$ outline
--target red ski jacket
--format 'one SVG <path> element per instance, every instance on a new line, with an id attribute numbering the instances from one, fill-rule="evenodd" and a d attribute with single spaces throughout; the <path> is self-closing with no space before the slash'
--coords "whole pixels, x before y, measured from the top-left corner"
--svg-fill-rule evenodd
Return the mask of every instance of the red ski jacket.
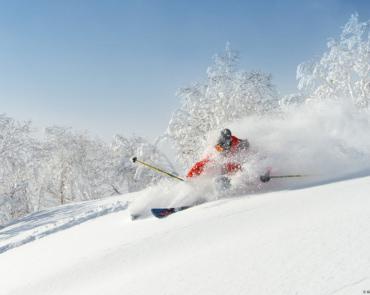
<path id="1" fill-rule="evenodd" d="M 232 135 L 230 150 L 224 151 L 220 146 L 216 145 L 215 149 L 219 152 L 226 152 L 225 156 L 228 158 L 233 158 L 231 157 L 235 155 L 242 150 L 247 150 L 249 146 L 248 140 L 242 140 Z M 186 176 L 189 178 L 196 176 L 202 175 L 205 171 L 206 167 L 214 161 L 209 154 L 206 158 L 194 164 Z M 222 171 L 224 174 L 231 174 L 241 170 L 241 164 L 231 161 L 223 164 Z"/>

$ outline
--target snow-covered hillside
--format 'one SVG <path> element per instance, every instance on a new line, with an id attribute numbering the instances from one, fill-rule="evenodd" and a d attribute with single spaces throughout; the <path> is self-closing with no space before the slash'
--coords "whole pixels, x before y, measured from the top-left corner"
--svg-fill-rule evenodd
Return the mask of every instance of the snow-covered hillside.
<path id="1" fill-rule="evenodd" d="M 0 286 L 1 294 L 150 294 L 279 294 L 283 295 L 296 294 L 362 294 L 370 289 L 370 196 L 370 176 L 317 186 L 230 198 L 209 202 L 173 215 L 165 219 L 147 218 L 132 221 L 125 207 L 126 202 L 137 198 L 146 191 L 93 203 L 72 205 L 34 215 L 1 230 L 0 235 L 2 246 L 13 245 L 30 237 L 33 241 L 14 248 L 0 254 Z M 97 218 L 97 212 L 116 211 Z M 41 232 L 51 234 L 39 239 Z M 61 227 L 61 219 L 70 226 Z M 90 219 L 83 223 L 88 218 L 86 212 L 91 212 Z M 77 211 L 80 217 L 75 220 Z"/>

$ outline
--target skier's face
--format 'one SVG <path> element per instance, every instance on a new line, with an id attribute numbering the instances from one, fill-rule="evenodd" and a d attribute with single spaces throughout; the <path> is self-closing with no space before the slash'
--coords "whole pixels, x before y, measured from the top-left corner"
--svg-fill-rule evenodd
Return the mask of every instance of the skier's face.
<path id="1" fill-rule="evenodd" d="M 219 141 L 218 139 L 218 144 L 216 146 L 216 150 L 219 152 L 226 152 L 230 150 L 231 146 L 231 138 L 229 137 L 220 137 Z"/>

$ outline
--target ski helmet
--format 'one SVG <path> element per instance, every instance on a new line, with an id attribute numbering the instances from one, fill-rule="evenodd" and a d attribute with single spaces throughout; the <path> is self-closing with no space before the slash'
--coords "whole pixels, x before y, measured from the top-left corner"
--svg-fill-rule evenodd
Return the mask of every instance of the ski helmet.
<path id="1" fill-rule="evenodd" d="M 221 137 L 226 139 L 230 139 L 232 135 L 231 131 L 229 131 L 231 130 L 226 128 L 222 130 L 220 136 Z"/>
<path id="2" fill-rule="evenodd" d="M 229 150 L 231 146 L 231 141 L 232 134 L 230 130 L 226 128 L 222 130 L 219 137 L 218 142 L 216 146 L 216 150 L 219 151 Z"/>

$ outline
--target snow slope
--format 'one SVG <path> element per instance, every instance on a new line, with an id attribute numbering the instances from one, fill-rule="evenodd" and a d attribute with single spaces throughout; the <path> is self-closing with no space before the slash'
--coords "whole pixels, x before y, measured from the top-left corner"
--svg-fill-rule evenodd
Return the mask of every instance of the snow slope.
<path id="1" fill-rule="evenodd" d="M 148 218 L 132 221 L 127 210 L 120 210 L 82 223 L 78 222 L 68 229 L 55 231 L 51 234 L 0 254 L 0 294 L 162 294 L 279 294 L 283 295 L 296 294 L 316 295 L 321 294 L 361 294 L 370 288 L 370 176 L 318 186 L 225 199 L 207 203 L 173 215 L 163 220 Z M 21 234 L 32 236 L 32 232 L 18 227 L 17 233 L 11 237 L 3 236 L 10 229 L 4 228 L 0 233 L 3 244 Z M 122 204 L 146 191 L 105 201 L 117 204 L 118 199 Z M 43 226 L 55 222 L 55 216 L 51 213 L 44 220 Z M 65 217 L 74 218 L 74 209 L 64 212 Z M 24 225 L 31 225 L 35 220 L 26 218 Z"/>
<path id="2" fill-rule="evenodd" d="M 0 253 L 7 251 L 13 248 L 62 230 L 66 229 L 96 217 L 105 215 L 109 213 L 127 209 L 128 205 L 126 198 L 118 197 L 94 201 L 89 201 L 78 203 L 69 204 L 46 210 L 40 211 L 17 220 L 7 225 L 4 229 L 0 230 Z"/>

